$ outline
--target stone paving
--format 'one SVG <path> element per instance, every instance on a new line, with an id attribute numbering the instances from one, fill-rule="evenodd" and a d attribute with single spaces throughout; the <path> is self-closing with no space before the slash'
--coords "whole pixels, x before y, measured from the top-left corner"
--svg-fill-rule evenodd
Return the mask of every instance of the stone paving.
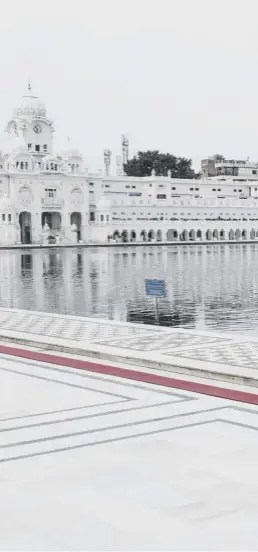
<path id="1" fill-rule="evenodd" d="M 153 385 L 26 360 L 18 360 L 0 355 L 0 461 L 1 471 L 0 488 L 1 550 L 231 550 L 258 550 L 257 514 L 258 506 L 258 481 L 256 476 L 258 456 L 258 407 Z"/>
<path id="2" fill-rule="evenodd" d="M 0 309 L 0 336 L 9 337 L 51 345 L 58 344 L 88 350 L 112 352 L 116 356 L 122 355 L 128 357 L 155 359 L 157 355 L 161 359 L 172 365 L 180 362 L 180 366 L 196 367 L 215 366 L 232 367 L 257 370 L 258 364 L 258 339 L 234 336 L 198 332 L 187 330 L 180 330 L 161 327 L 93 319 L 10 309 Z"/>

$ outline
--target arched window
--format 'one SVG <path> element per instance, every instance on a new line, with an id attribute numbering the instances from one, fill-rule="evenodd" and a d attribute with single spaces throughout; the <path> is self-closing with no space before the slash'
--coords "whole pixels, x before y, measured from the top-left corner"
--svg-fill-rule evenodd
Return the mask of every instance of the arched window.
<path id="1" fill-rule="evenodd" d="M 104 220 L 104 215 L 102 214 L 101 213 L 100 218 L 101 222 L 105 221 Z"/>
<path id="2" fill-rule="evenodd" d="M 22 171 L 24 167 L 24 163 L 22 162 L 21 161 L 20 166 L 20 167 Z"/>
<path id="3" fill-rule="evenodd" d="M 57 171 L 58 167 L 57 163 L 56 165 L 55 163 L 55 171 Z"/>
<path id="4" fill-rule="evenodd" d="M 28 162 L 25 162 L 25 170 L 28 170 Z"/>
<path id="5" fill-rule="evenodd" d="M 50 166 L 50 170 L 54 170 L 54 163 L 51 163 Z"/>
<path id="6" fill-rule="evenodd" d="M 113 235 L 113 239 L 117 241 L 119 240 L 120 236 L 119 232 L 120 231 L 116 230 Z"/>

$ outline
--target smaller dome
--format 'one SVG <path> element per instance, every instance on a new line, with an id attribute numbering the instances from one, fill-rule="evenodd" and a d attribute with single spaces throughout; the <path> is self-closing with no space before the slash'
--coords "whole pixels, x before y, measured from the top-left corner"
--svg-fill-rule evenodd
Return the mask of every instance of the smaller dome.
<path id="1" fill-rule="evenodd" d="M 14 157 L 22 155 L 29 155 L 28 150 L 25 144 L 23 145 L 19 144 L 18 146 L 14 147 L 10 153 L 10 156 Z"/>
<path id="2" fill-rule="evenodd" d="M 18 106 L 14 109 L 13 114 L 14 118 L 25 117 L 47 117 L 47 112 L 44 103 L 40 99 L 40 98 L 31 94 L 31 87 L 29 83 L 28 89 L 28 93 L 22 97 Z"/>
<path id="3" fill-rule="evenodd" d="M 97 204 L 97 208 L 99 211 L 108 210 L 112 209 L 112 205 L 111 201 L 104 196 L 103 196 L 99 202 Z"/>
<path id="4" fill-rule="evenodd" d="M 60 158 L 57 157 L 57 156 L 49 154 L 50 155 L 45 156 L 43 160 L 47 163 L 52 162 L 60 162 Z"/>
<path id="5" fill-rule="evenodd" d="M 10 144 L 9 154 L 11 157 L 15 157 L 21 155 L 29 155 L 28 150 L 27 144 L 26 144 L 22 135 L 19 135 L 16 139 L 12 140 L 12 142 Z"/>
<path id="6" fill-rule="evenodd" d="M 60 155 L 64 160 L 68 160 L 74 158 L 82 160 L 82 156 L 79 150 L 71 143 L 70 138 L 68 138 L 67 143 L 67 147 L 63 150 L 60 151 Z"/>
<path id="7" fill-rule="evenodd" d="M 68 160 L 74 158 L 78 159 L 82 159 L 82 156 L 78 149 L 71 149 L 69 150 L 63 150 L 60 152 L 60 156 L 65 160 Z"/>

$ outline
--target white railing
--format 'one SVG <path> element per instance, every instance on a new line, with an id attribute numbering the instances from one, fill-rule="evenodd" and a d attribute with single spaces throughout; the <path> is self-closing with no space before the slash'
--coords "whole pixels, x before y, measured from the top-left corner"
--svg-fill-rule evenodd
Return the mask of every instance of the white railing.
<path id="1" fill-rule="evenodd" d="M 41 201 L 41 208 L 45 210 L 61 210 L 64 206 L 64 199 L 60 198 L 53 198 L 47 197 L 49 198 L 42 198 Z"/>

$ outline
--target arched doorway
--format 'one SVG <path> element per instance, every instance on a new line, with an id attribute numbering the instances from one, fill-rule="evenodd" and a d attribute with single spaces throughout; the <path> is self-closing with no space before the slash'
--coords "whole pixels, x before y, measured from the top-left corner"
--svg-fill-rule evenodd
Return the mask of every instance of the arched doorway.
<path id="1" fill-rule="evenodd" d="M 152 230 L 151 229 L 148 233 L 148 241 L 154 241 L 155 237 L 154 231 Z"/>
<path id="2" fill-rule="evenodd" d="M 242 239 L 245 239 L 243 240 L 247 239 L 247 231 L 244 229 L 242 232 Z"/>
<path id="3" fill-rule="evenodd" d="M 211 230 L 207 230 L 206 233 L 206 240 L 210 241 L 212 238 L 212 234 Z"/>
<path id="4" fill-rule="evenodd" d="M 123 230 L 121 234 L 121 241 L 124 243 L 128 242 L 128 232 L 127 230 Z"/>
<path id="5" fill-rule="evenodd" d="M 225 239 L 225 232 L 226 231 L 222 230 L 220 232 L 220 239 L 223 240 Z"/>
<path id="6" fill-rule="evenodd" d="M 113 240 L 118 241 L 119 241 L 120 237 L 119 231 L 118 230 L 115 230 L 114 234 L 113 232 Z"/>
<path id="7" fill-rule="evenodd" d="M 71 225 L 75 227 L 76 227 L 77 239 L 76 241 L 79 242 L 81 239 L 81 213 L 77 212 L 73 212 L 71 215 L 70 220 Z"/>
<path id="8" fill-rule="evenodd" d="M 157 231 L 156 238 L 157 241 L 162 241 L 162 233 L 160 229 Z"/>
<path id="9" fill-rule="evenodd" d="M 49 228 L 53 231 L 59 232 L 61 228 L 61 214 L 58 212 L 53 212 L 42 212 L 42 227 L 46 224 L 48 224 Z"/>
<path id="10" fill-rule="evenodd" d="M 26 211 L 24 211 L 19 214 L 19 219 L 21 242 L 23 244 L 31 244 L 32 242 L 31 218 L 31 213 Z"/>
<path id="11" fill-rule="evenodd" d="M 146 241 L 146 231 L 144 230 L 142 230 L 140 234 L 140 237 L 141 241 Z"/>
<path id="12" fill-rule="evenodd" d="M 218 240 L 219 236 L 219 233 L 217 229 L 216 228 L 213 232 L 213 239 Z"/>
<path id="13" fill-rule="evenodd" d="M 178 239 L 178 233 L 177 231 L 173 229 L 169 229 L 167 232 L 167 233 L 166 237 L 167 241 L 174 241 Z"/>
<path id="14" fill-rule="evenodd" d="M 195 241 L 196 237 L 196 233 L 195 230 L 191 229 L 189 233 L 189 238 L 191 241 Z"/>
<path id="15" fill-rule="evenodd" d="M 132 229 L 130 236 L 130 241 L 132 242 L 136 241 L 136 232 L 133 230 Z"/>
<path id="16" fill-rule="evenodd" d="M 254 240 L 255 238 L 255 231 L 253 228 L 250 233 L 250 239 Z"/>
<path id="17" fill-rule="evenodd" d="M 43 233 L 44 231 L 48 226 L 49 231 L 48 231 L 46 236 L 44 233 L 44 241 L 46 241 L 49 243 L 56 243 L 59 238 L 61 229 L 61 214 L 58 212 L 52 211 L 54 212 L 43 212 L 42 215 L 42 229 Z"/>
<path id="18" fill-rule="evenodd" d="M 188 241 L 189 239 L 189 235 L 187 230 L 184 230 L 181 234 L 180 238 L 182 242 L 183 241 Z"/>
<path id="19" fill-rule="evenodd" d="M 235 239 L 238 240 L 241 238 L 241 232 L 238 228 L 235 233 Z"/>
<path id="20" fill-rule="evenodd" d="M 229 234 L 229 240 L 234 240 L 234 233 L 233 229 L 230 229 Z"/>
<path id="21" fill-rule="evenodd" d="M 199 230 L 197 232 L 197 239 L 201 240 L 202 238 L 202 232 L 203 231 Z"/>

